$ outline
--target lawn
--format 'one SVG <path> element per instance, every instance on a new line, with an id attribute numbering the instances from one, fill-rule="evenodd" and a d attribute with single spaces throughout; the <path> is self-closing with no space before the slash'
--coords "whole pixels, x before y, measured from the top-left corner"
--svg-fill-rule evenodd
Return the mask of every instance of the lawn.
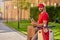
<path id="1" fill-rule="evenodd" d="M 30 24 L 31 26 L 30 21 L 24 20 L 22 21 L 20 21 L 20 28 L 18 30 L 17 20 L 16 22 L 14 21 L 10 21 L 7 23 L 6 21 L 5 23 L 6 25 L 19 31 L 25 34 L 27 34 L 27 28 Z M 54 32 L 54 36 L 55 40 L 60 40 L 59 36 L 60 38 L 60 24 L 59 23 L 49 22 L 49 25 L 54 25 L 55 27 L 56 28 L 52 28 L 53 32 Z"/>
<path id="2" fill-rule="evenodd" d="M 27 28 L 30 24 L 31 26 L 30 21 L 25 20 L 21 20 L 23 21 L 20 21 L 20 26 L 19 27 L 21 28 L 18 28 L 18 22 L 16 21 L 10 21 L 8 22 L 9 23 L 5 22 L 6 25 L 19 31 L 25 34 L 27 34 Z"/>

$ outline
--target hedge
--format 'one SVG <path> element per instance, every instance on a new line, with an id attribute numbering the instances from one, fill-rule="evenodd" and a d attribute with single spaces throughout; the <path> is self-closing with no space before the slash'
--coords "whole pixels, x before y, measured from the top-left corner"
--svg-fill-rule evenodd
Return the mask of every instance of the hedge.
<path id="1" fill-rule="evenodd" d="M 34 8 L 30 8 L 30 14 L 31 12 L 30 17 L 33 18 L 37 21 L 39 12 L 39 11 L 37 7 L 32 7 Z"/>
<path id="2" fill-rule="evenodd" d="M 50 18 L 49 19 L 52 23 L 56 17 L 57 18 L 58 18 L 60 22 L 60 6 L 55 7 L 53 6 L 48 6 L 47 5 L 46 10 L 48 13 Z M 38 16 L 39 12 L 40 13 L 38 9 L 38 7 L 31 7 L 30 10 L 30 17 L 35 19 L 37 22 Z"/>

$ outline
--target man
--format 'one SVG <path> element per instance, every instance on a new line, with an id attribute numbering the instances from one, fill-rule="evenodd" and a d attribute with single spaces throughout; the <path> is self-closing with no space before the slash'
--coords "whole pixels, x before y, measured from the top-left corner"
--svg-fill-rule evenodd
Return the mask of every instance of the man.
<path id="1" fill-rule="evenodd" d="M 31 23 L 33 26 L 40 27 L 46 27 L 48 26 L 49 19 L 49 15 L 48 14 L 46 11 L 44 4 L 39 4 L 38 7 L 39 11 L 41 12 L 38 17 L 38 22 L 35 22 L 35 21 L 32 17 L 31 22 Z M 46 28 L 47 29 L 44 33 L 43 31 L 43 39 L 45 40 L 49 40 L 49 34 L 48 29 Z M 38 38 L 38 36 L 37 31 L 36 33 L 32 39 L 33 40 L 37 40 Z M 35 29 L 38 30 L 38 29 L 39 28 Z M 43 30 L 45 28 L 41 29 Z"/>

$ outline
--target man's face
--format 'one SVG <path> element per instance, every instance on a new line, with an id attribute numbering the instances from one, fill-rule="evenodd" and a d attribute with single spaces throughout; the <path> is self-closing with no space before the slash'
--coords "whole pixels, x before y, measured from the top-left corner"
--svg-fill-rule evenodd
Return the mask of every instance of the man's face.
<path id="1" fill-rule="evenodd" d="M 39 11 L 43 11 L 44 8 L 42 6 L 40 9 L 39 7 Z"/>

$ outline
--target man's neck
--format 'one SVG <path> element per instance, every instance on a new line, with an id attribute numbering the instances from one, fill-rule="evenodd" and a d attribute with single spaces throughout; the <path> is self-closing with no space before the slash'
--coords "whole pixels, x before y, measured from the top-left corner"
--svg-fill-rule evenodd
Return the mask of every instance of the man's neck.
<path id="1" fill-rule="evenodd" d="M 43 14 L 43 12 L 47 12 L 43 10 L 42 12 L 41 10 L 41 14 Z"/>

